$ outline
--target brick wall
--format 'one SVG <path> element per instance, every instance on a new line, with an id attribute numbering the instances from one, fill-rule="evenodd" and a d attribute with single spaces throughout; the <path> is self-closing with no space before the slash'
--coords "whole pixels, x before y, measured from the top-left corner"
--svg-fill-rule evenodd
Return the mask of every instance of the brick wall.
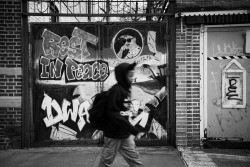
<path id="1" fill-rule="evenodd" d="M 13 147 L 11 146 L 20 147 L 21 131 L 21 108 L 22 84 L 22 79 L 21 68 L 22 64 L 21 49 L 21 0 L 6 0 L 4 1 L 0 1 L 0 61 L 0 124 L 0 148 Z"/>
<path id="2" fill-rule="evenodd" d="M 200 100 L 199 93 L 200 95 L 200 66 L 199 62 L 200 52 L 200 26 L 186 25 L 181 26 L 180 22 L 178 20 L 176 23 L 176 82 L 177 86 L 176 91 L 176 130 L 177 146 L 186 146 L 193 147 L 200 146 L 200 110 L 199 106 Z"/>

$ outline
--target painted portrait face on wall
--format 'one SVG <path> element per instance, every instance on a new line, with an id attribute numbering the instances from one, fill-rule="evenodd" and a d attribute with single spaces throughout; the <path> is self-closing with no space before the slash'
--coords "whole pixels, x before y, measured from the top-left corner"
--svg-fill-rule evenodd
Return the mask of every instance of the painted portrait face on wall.
<path id="1" fill-rule="evenodd" d="M 124 61 L 128 60 L 132 60 L 136 58 L 136 57 L 140 55 L 143 49 L 143 39 L 141 34 L 138 30 L 131 28 L 125 28 L 121 30 L 114 36 L 112 44 L 113 50 L 116 56 L 119 60 L 124 60 Z"/>

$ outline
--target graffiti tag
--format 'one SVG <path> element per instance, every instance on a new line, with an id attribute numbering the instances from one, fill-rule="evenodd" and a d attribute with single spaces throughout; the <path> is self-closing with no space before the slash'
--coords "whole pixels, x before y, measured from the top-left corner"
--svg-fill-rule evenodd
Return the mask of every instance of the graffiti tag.
<path id="1" fill-rule="evenodd" d="M 61 108 L 57 101 L 53 99 L 49 96 L 46 94 L 45 94 L 41 107 L 47 113 L 47 117 L 46 117 L 43 119 L 47 128 L 53 125 L 62 121 L 65 122 L 69 119 L 69 115 L 71 115 L 71 120 L 75 122 L 76 122 L 78 115 L 79 119 L 78 122 L 77 122 L 80 132 L 85 125 L 86 123 L 86 121 L 89 122 L 88 117 L 89 119 L 89 115 L 88 110 L 90 106 L 90 105 L 89 101 L 86 101 L 80 104 L 78 98 L 72 100 L 72 105 L 73 109 L 71 108 L 69 108 L 71 104 L 70 102 L 65 99 L 64 99 L 62 103 L 62 107 Z M 56 116 L 55 113 L 53 116 L 52 112 L 52 108 L 56 112 Z M 87 119 L 85 122 L 84 116 L 86 116 Z"/>
<path id="2" fill-rule="evenodd" d="M 229 91 L 226 93 L 226 95 L 228 100 L 238 100 L 242 101 L 243 100 L 239 98 L 235 98 L 239 96 L 240 95 L 236 93 L 237 87 L 238 86 L 234 86 L 237 84 L 237 80 L 234 78 L 229 78 L 228 82 L 229 80 L 229 86 L 227 90 Z"/>
<path id="3" fill-rule="evenodd" d="M 247 110 L 246 108 L 244 112 L 244 110 L 239 110 L 238 108 L 237 112 L 235 111 L 231 111 L 229 110 L 228 114 L 223 113 L 217 114 L 216 113 L 216 117 L 217 119 L 222 132 L 226 131 L 225 130 L 225 129 L 229 130 L 225 127 L 231 127 L 235 126 L 235 124 L 239 123 L 244 120 L 244 117 L 247 117 Z M 224 125 L 223 123 L 224 121 Z"/>
<path id="4" fill-rule="evenodd" d="M 42 56 L 41 56 L 39 64 L 40 64 L 39 70 L 40 76 L 39 76 L 41 80 L 49 80 L 47 79 L 59 80 L 61 79 L 64 72 L 65 70 L 65 78 L 66 82 L 88 81 L 104 81 L 108 78 L 109 74 L 109 67 L 107 62 L 101 60 L 88 62 L 81 63 L 73 60 L 67 57 L 64 61 L 63 61 L 59 59 L 52 60 L 46 57 Z"/>
<path id="5" fill-rule="evenodd" d="M 86 57 L 90 55 L 90 54 L 87 48 L 87 42 L 92 43 L 90 44 L 96 45 L 99 39 L 94 35 L 84 31 L 76 27 L 75 28 L 72 33 L 72 37 L 70 39 L 66 36 L 61 37 L 58 35 L 46 29 L 44 31 L 42 35 L 43 40 L 43 44 L 42 44 L 44 52 L 48 57 L 55 58 L 59 58 L 63 59 L 67 56 L 68 56 L 73 59 L 81 59 Z"/>
<path id="6" fill-rule="evenodd" d="M 63 99 L 62 106 L 61 108 L 58 102 L 46 94 L 45 94 L 41 107 L 45 112 L 46 110 L 47 116 L 43 119 L 47 128 L 54 125 L 62 121 L 64 122 L 68 121 L 69 117 L 70 114 L 71 116 L 71 120 L 76 123 L 78 115 L 79 119 L 77 123 L 80 131 L 82 130 L 82 129 L 88 121 L 89 124 L 89 116 L 88 109 L 89 109 L 91 105 L 89 101 L 87 100 L 80 104 L 79 99 L 77 98 L 72 100 L 72 109 L 71 107 L 70 109 L 71 103 L 65 99 Z M 140 113 L 135 119 L 131 120 L 131 123 L 134 127 L 138 122 L 141 127 L 145 127 L 148 120 L 149 113 L 145 112 Z M 52 108 L 56 113 L 57 114 L 52 114 Z M 84 116 L 86 116 L 86 120 L 85 122 Z"/>
<path id="7" fill-rule="evenodd" d="M 226 44 L 225 42 L 221 48 L 221 45 L 217 45 L 217 52 L 212 54 L 215 56 L 213 57 L 216 57 L 226 55 L 236 56 L 242 54 L 243 50 L 243 48 L 239 47 L 236 46 L 238 45 L 234 42 L 230 43 L 232 44 Z M 213 50 L 216 50 L 214 47 Z"/>
<path id="8" fill-rule="evenodd" d="M 62 74 L 65 73 L 65 78 L 66 82 L 92 81 L 105 81 L 109 74 L 109 67 L 107 62 L 103 61 L 98 61 L 82 62 L 86 57 L 90 56 L 87 46 L 87 42 L 92 43 L 90 44 L 96 45 L 99 39 L 95 36 L 76 27 L 75 28 L 72 33 L 72 37 L 70 39 L 66 36 L 61 37 L 58 35 L 46 29 L 43 31 L 42 38 L 43 38 L 42 47 L 45 55 L 41 55 L 39 63 L 39 76 L 41 80 L 59 80 L 62 78 Z"/>

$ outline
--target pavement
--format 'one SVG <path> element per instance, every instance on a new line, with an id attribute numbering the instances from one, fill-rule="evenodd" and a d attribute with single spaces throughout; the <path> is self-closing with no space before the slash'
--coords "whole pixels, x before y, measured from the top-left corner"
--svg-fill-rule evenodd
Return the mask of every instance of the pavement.
<path id="1" fill-rule="evenodd" d="M 202 148 L 183 148 L 179 147 L 178 149 L 181 153 L 181 157 L 182 157 L 187 167 L 199 167 L 203 166 L 208 167 L 250 167 L 250 149 L 222 149 L 214 148 L 210 149 Z"/>
<path id="2" fill-rule="evenodd" d="M 176 148 L 168 146 L 164 147 L 137 147 L 145 167 L 199 167 L 203 166 L 208 167 L 250 167 L 250 149 L 216 149 L 194 148 L 178 147 Z M 17 149 L 0 150 L 0 167 L 97 167 L 100 157 L 100 153 L 103 147 L 43 147 L 39 148 Z M 127 163 L 123 159 L 119 153 L 111 167 L 128 167 Z"/>
<path id="3" fill-rule="evenodd" d="M 103 147 L 45 147 L 43 148 L 15 149 L 3 150 L 0 151 L 0 167 L 97 167 L 100 157 L 100 153 Z M 164 167 L 168 166 L 173 167 L 185 167 L 185 164 L 180 155 L 181 155 L 179 151 L 175 148 L 169 147 L 137 147 L 145 167 Z M 129 167 L 119 153 L 111 167 Z"/>

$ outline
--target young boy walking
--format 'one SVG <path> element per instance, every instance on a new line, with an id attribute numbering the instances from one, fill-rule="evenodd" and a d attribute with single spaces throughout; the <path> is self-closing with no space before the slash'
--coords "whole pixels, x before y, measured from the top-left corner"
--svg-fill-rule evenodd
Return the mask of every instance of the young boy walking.
<path id="1" fill-rule="evenodd" d="M 109 167 L 113 162 L 119 150 L 119 152 L 129 165 L 131 167 L 143 167 L 142 162 L 140 159 L 139 154 L 136 149 L 134 139 L 135 137 L 140 138 L 143 133 L 139 131 L 136 127 L 132 126 L 126 117 L 123 116 L 119 113 L 122 111 L 126 111 L 125 103 L 129 101 L 131 93 L 130 90 L 133 79 L 135 63 L 131 64 L 127 63 L 122 63 L 115 67 L 115 75 L 117 82 L 109 91 L 108 98 L 109 98 L 107 108 L 107 125 L 103 131 L 105 136 L 103 149 L 101 155 L 100 161 L 99 163 L 99 167 Z"/>

